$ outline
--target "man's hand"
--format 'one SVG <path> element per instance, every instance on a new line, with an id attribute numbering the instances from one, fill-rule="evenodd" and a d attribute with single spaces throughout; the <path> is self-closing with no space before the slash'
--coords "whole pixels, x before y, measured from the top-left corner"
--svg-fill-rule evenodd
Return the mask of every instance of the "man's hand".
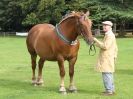
<path id="1" fill-rule="evenodd" d="M 94 37 L 93 36 L 93 41 L 96 42 L 98 40 Z"/>

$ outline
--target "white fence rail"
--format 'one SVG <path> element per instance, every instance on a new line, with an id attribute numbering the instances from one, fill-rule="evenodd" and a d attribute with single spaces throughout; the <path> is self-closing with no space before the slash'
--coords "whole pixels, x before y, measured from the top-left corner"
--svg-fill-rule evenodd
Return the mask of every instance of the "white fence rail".
<path id="1" fill-rule="evenodd" d="M 28 32 L 0 32 L 0 36 L 27 36 L 28 34 Z"/>

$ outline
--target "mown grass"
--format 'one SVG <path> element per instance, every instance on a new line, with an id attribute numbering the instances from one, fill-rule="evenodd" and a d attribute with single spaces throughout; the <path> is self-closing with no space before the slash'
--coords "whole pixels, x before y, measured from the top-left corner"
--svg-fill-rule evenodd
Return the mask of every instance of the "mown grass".
<path id="1" fill-rule="evenodd" d="M 111 97 L 103 96 L 102 97 L 100 93 L 105 89 L 103 89 L 103 85 L 101 77 L 101 74 L 94 71 L 94 68 L 98 54 L 98 48 L 95 56 L 89 56 L 88 52 L 89 48 L 86 43 L 82 40 L 79 40 L 81 44 L 77 62 L 76 61 L 75 70 L 75 83 L 78 89 L 78 93 L 73 94 L 69 93 L 66 96 L 62 95 L 58 92 L 60 79 L 59 74 L 58 66 L 56 62 L 46 62 L 43 69 L 44 86 L 35 87 L 31 85 L 31 76 L 32 74 L 30 61 L 30 57 L 27 51 L 25 42 L 25 38 L 15 37 L 0 37 L 0 99 L 62 99 L 60 98 L 69 99 L 132 99 L 133 97 L 133 93 L 132 95 L 133 89 L 133 38 L 118 38 L 117 40 L 119 51 L 116 67 L 115 77 L 116 95 Z M 66 73 L 65 82 L 66 87 L 68 88 L 69 83 L 68 68 L 68 64 L 69 63 L 65 62 Z"/>

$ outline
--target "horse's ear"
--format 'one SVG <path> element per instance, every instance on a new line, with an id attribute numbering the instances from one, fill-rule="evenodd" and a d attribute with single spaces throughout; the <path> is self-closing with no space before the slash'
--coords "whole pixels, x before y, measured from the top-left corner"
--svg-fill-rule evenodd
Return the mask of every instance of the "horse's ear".
<path id="1" fill-rule="evenodd" d="M 81 16 L 80 19 L 80 21 L 84 21 L 86 16 Z"/>
<path id="2" fill-rule="evenodd" d="M 75 11 L 71 11 L 72 15 L 73 14 L 77 13 Z"/>
<path id="3" fill-rule="evenodd" d="M 87 16 L 91 15 L 90 14 L 90 12 L 88 11 L 84 14 Z"/>

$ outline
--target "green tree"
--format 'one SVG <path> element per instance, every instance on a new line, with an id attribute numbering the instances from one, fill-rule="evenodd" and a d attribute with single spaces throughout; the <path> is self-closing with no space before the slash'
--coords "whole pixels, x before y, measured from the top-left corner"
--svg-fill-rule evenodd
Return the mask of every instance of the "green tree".
<path id="1" fill-rule="evenodd" d="M 50 23 L 54 24 L 59 21 L 60 18 L 61 20 L 62 14 L 60 13 L 64 12 L 65 7 L 65 3 L 64 0 L 37 0 L 38 1 L 35 5 L 37 5 L 32 7 L 33 8 L 32 10 L 34 11 L 30 11 L 27 13 L 26 11 L 25 14 L 26 16 L 22 23 L 24 25 L 33 25 L 38 23 L 42 23 L 47 22 L 45 23 Z M 27 10 L 25 11 L 29 10 L 29 5 L 30 7 L 32 3 L 34 5 L 34 3 L 36 0 L 28 0 L 28 1 L 26 0 L 25 3 L 23 3 L 21 4 L 23 12 L 24 11 Z"/>
<path id="2" fill-rule="evenodd" d="M 133 4 L 132 0 L 110 0 L 110 2 L 105 1 L 107 2 L 101 0 L 101 4 L 107 8 L 109 8 L 107 12 L 104 14 L 106 14 L 104 18 L 105 19 L 109 19 L 113 21 L 115 23 L 120 26 L 119 36 L 123 36 L 122 37 L 126 34 L 125 29 L 125 24 L 127 24 L 133 21 Z"/>
<path id="3" fill-rule="evenodd" d="M 119 35 L 122 36 L 124 36 L 125 35 L 124 30 L 125 24 L 130 23 L 133 21 L 133 4 L 132 0 L 1 0 L 0 3 L 0 28 L 1 28 L 5 31 L 11 30 L 14 31 L 18 30 L 22 30 L 23 28 L 28 29 L 34 25 L 40 23 L 50 23 L 55 25 L 55 24 L 59 22 L 63 15 L 73 10 L 80 11 L 85 11 L 89 10 L 90 12 L 90 16 L 89 16 L 93 21 L 93 23 L 94 25 L 99 24 L 104 20 L 110 20 L 119 25 L 120 25 L 120 31 Z"/>
<path id="4" fill-rule="evenodd" d="M 21 24 L 22 20 L 22 16 L 23 18 L 22 13 L 22 12 L 18 2 L 16 1 L 18 0 L 11 1 L 13 0 L 1 0 L 0 3 L 1 6 L 0 7 L 1 11 L 0 9 L 0 22 L 1 28 L 4 30 L 2 31 L 11 30 L 13 31 L 18 30 L 23 26 Z"/>

